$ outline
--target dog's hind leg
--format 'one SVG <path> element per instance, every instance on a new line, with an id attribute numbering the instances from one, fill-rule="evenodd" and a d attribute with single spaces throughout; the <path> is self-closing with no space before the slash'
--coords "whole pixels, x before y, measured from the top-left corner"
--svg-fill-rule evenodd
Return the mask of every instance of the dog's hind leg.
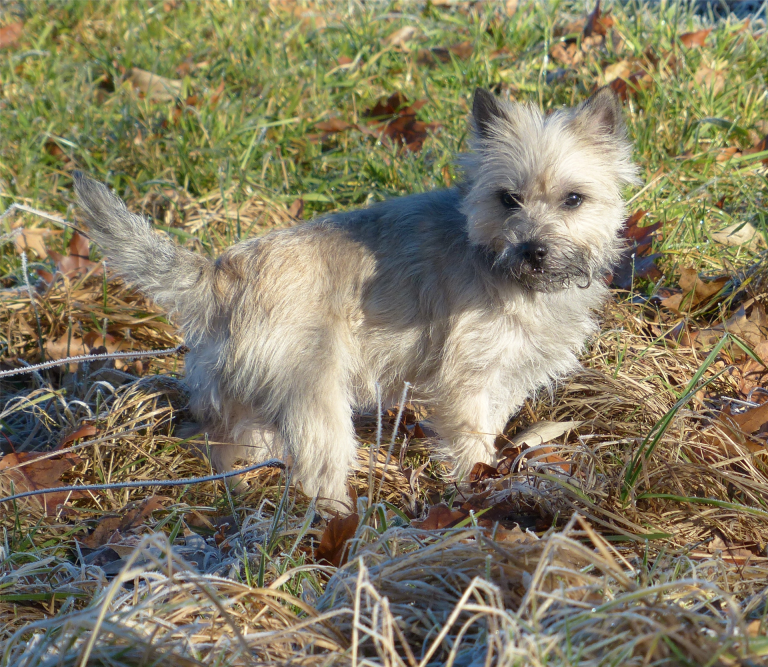
<path id="1" fill-rule="evenodd" d="M 293 462 L 292 468 L 293 482 L 300 483 L 305 494 L 310 497 L 318 496 L 320 505 L 330 509 L 343 510 L 349 503 L 347 478 L 354 460 L 357 443 L 352 422 L 352 410 L 348 393 L 336 374 L 328 373 L 321 383 L 315 384 L 306 384 L 291 395 L 280 420 L 279 433 Z"/>

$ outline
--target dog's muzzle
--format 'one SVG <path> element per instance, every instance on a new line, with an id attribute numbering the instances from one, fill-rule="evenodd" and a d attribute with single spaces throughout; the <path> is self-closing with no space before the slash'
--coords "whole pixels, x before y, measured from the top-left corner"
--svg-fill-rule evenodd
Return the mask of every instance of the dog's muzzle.
<path id="1" fill-rule="evenodd" d="M 591 284 L 593 272 L 588 254 L 573 244 L 561 241 L 557 244 L 543 240 L 532 240 L 521 243 L 510 244 L 492 256 L 492 269 L 497 273 L 505 275 L 532 291 L 549 292 L 565 289 L 572 287 L 587 288 Z"/>

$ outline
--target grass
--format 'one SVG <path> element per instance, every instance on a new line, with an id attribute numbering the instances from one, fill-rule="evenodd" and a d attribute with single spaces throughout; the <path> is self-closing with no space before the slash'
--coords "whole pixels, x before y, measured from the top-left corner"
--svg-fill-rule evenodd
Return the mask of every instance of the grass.
<path id="1" fill-rule="evenodd" d="M 455 183 L 454 156 L 466 146 L 467 116 L 476 85 L 548 108 L 579 102 L 601 83 L 612 64 L 648 62 L 649 81 L 626 100 L 626 117 L 645 185 L 627 194 L 633 208 L 649 211 L 641 224 L 662 223 L 653 245 L 661 277 L 639 277 L 606 308 L 602 330 L 584 357 L 585 369 L 550 395 L 530 400 L 506 430 L 508 440 L 539 421 L 581 421 L 549 450 L 521 451 L 512 473 L 458 488 L 428 456 L 430 439 L 393 436 L 397 405 L 377 437 L 377 415 L 358 415 L 359 467 L 351 481 L 360 499 L 348 563 L 339 568 L 315 562 L 327 524 L 277 470 L 258 473 L 248 494 L 231 497 L 215 482 L 165 490 L 116 489 L 74 498 L 49 516 L 35 498 L 0 506 L 0 665 L 290 664 L 303 665 L 759 665 L 768 657 L 768 468 L 764 435 L 746 436 L 727 421 L 761 400 L 761 388 L 745 381 L 746 365 L 768 333 L 757 315 L 768 301 L 768 277 L 762 248 L 721 244 L 712 235 L 735 223 L 750 223 L 767 242 L 765 152 L 747 153 L 768 131 L 765 116 L 768 46 L 762 22 L 717 21 L 701 47 L 685 47 L 679 36 L 701 29 L 704 18 L 673 2 L 613 5 L 614 26 L 604 44 L 584 49 L 583 61 L 571 67 L 548 55 L 586 13 L 582 3 L 524 4 L 510 17 L 503 3 L 329 3 L 117 2 L 14 3 L 0 10 L 0 27 L 24 21 L 19 44 L 0 50 L 0 213 L 17 203 L 75 221 L 70 173 L 78 167 L 105 181 L 183 243 L 214 256 L 234 241 L 292 223 L 300 198 L 304 217 Z M 190 478 L 209 472 L 173 435 L 186 413 L 182 355 L 136 364 L 100 364 L 0 379 L 0 444 L 6 453 L 71 447 L 56 484 Z M 102 342 L 110 349 L 161 349 L 182 342 L 161 311 L 101 270 L 99 250 L 91 247 L 86 272 L 45 283 L 36 271 L 56 271 L 56 256 L 27 247 L 28 269 L 24 271 L 17 229 L 62 229 L 30 213 L 20 213 L 0 221 L 0 371 Z M 423 103 L 416 119 L 433 127 L 419 151 L 409 151 L 370 132 L 365 113 L 394 92 Z M 727 276 L 722 292 L 680 314 L 659 304 L 689 266 L 706 279 Z M 134 67 L 180 82 L 176 99 L 152 100 L 124 82 Z M 755 328 L 728 329 L 741 341 L 703 344 L 679 332 L 718 331 L 745 307 Z M 442 500 L 462 516 L 456 527 L 428 530 L 415 524 Z M 64 252 L 72 231 L 45 235 L 48 250 Z M 0 495 L 9 494 L 20 478 L 0 470 Z M 409 25 L 417 31 L 402 47 L 387 38 Z M 337 118 L 355 126 L 327 133 L 317 125 Z M 392 457 L 372 445 L 395 440 Z M 408 409 L 407 426 L 421 418 Z M 406 477 L 424 463 L 423 475 Z"/>

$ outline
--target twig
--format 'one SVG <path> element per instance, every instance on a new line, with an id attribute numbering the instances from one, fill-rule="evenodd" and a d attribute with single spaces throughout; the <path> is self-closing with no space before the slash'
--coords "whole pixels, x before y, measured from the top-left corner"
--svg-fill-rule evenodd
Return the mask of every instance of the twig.
<path id="1" fill-rule="evenodd" d="M 381 484 L 379 487 L 376 497 L 376 502 L 377 502 L 383 490 L 387 470 L 396 440 L 397 435 L 405 407 L 408 391 L 412 385 L 408 382 L 405 382 L 394 427 L 391 441 L 387 453 L 382 474 Z"/>
<path id="2" fill-rule="evenodd" d="M 19 374 L 28 373 L 61 365 L 72 363 L 111 359 L 122 359 L 126 358 L 133 359 L 160 356 L 164 356 L 176 353 L 184 354 L 188 349 L 185 345 L 181 344 L 175 347 L 158 350 L 117 352 L 101 354 L 97 354 L 79 355 L 29 366 L 24 368 L 5 371 L 0 372 L 0 378 Z"/>
<path id="3" fill-rule="evenodd" d="M 223 473 L 201 477 L 172 480 L 149 480 L 104 484 L 82 485 L 57 487 L 33 490 L 0 498 L 0 503 L 3 503 L 31 496 L 62 492 L 67 493 L 82 491 L 113 490 L 127 488 L 139 488 L 155 486 L 182 486 L 221 480 L 231 477 L 241 475 L 259 469 L 267 467 L 285 469 L 285 464 L 276 458 L 243 468 Z"/>
<path id="4" fill-rule="evenodd" d="M 37 215 L 41 217 L 72 229 L 89 239 L 88 234 L 71 223 L 70 223 L 57 216 L 20 204 L 14 203 L 4 212 L 0 216 L 0 221 L 18 211 L 22 211 Z"/>
<path id="5" fill-rule="evenodd" d="M 45 350 L 43 341 L 41 324 L 34 293 L 30 284 L 28 274 L 28 266 L 26 252 L 21 251 L 22 270 L 25 284 L 36 320 L 38 339 L 38 343 L 41 355 L 42 362 L 45 362 Z"/>

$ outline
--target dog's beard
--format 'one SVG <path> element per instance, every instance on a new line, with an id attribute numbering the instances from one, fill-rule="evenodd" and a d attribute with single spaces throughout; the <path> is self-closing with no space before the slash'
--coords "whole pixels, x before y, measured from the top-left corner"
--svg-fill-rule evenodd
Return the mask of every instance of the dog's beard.
<path id="1" fill-rule="evenodd" d="M 560 239 L 555 243 L 548 241 L 549 253 L 540 266 L 534 266 L 524 256 L 524 244 L 509 244 L 497 252 L 489 250 L 492 270 L 495 274 L 509 278 L 529 290 L 540 292 L 552 292 L 567 289 L 571 287 L 589 288 L 598 267 L 594 266 L 594 259 L 584 250 Z"/>

